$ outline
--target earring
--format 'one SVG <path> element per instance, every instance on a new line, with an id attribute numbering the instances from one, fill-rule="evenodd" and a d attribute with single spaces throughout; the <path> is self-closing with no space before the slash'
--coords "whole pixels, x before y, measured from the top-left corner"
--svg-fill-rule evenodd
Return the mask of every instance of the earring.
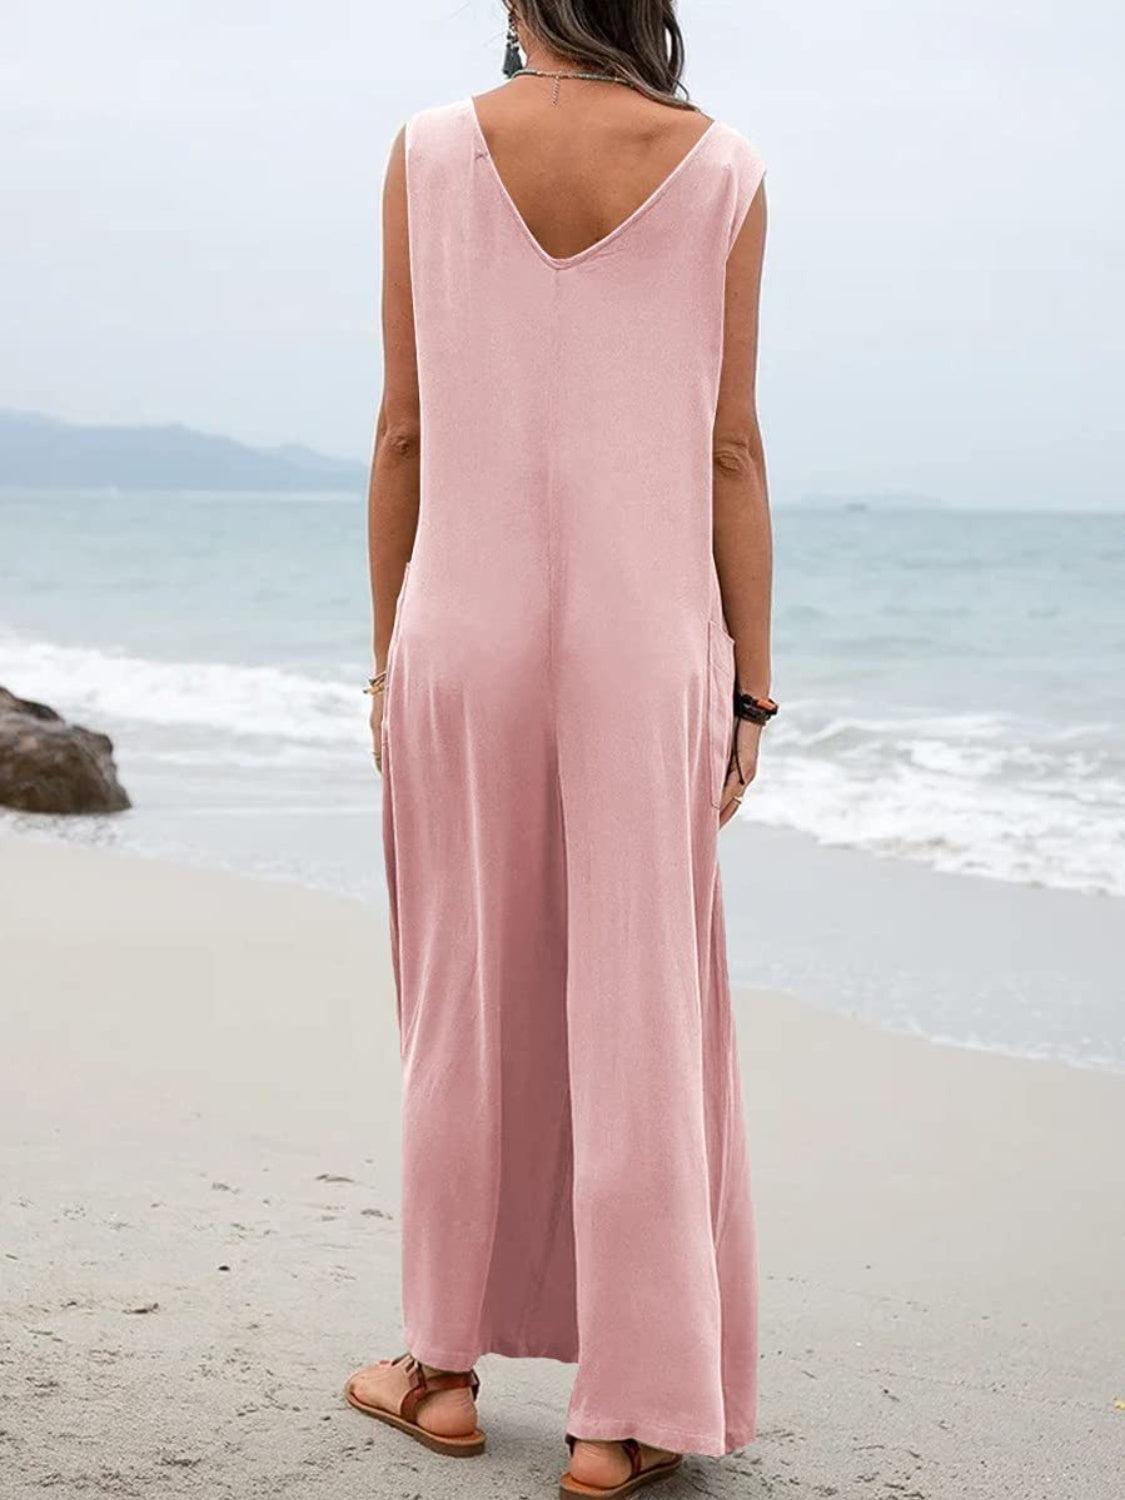
<path id="1" fill-rule="evenodd" d="M 506 78 L 510 79 L 522 69 L 522 60 L 520 55 L 518 34 L 516 26 L 514 10 L 509 7 L 508 14 L 508 24 L 506 38 L 506 46 L 503 64 L 503 73 Z"/>

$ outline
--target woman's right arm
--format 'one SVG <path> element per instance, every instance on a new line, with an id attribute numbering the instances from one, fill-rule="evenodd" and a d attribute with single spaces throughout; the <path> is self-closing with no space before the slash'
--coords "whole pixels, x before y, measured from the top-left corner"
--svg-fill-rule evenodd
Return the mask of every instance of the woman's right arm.
<path id="1" fill-rule="evenodd" d="M 368 545 L 372 603 L 374 672 L 384 669 L 393 626 L 395 604 L 412 550 L 417 523 L 420 488 L 420 413 L 409 253 L 404 132 L 400 132 L 390 153 L 383 195 L 383 273 L 382 282 L 383 392 L 377 420 L 368 499 Z M 381 696 L 373 698 L 372 727 L 378 760 Z"/>

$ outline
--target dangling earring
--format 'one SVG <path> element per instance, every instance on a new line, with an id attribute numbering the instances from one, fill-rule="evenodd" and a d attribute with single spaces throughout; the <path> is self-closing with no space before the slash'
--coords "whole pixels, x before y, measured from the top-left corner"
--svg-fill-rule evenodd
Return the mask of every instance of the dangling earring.
<path id="1" fill-rule="evenodd" d="M 506 46 L 503 64 L 503 73 L 506 78 L 510 79 L 522 69 L 522 61 L 519 49 L 519 39 L 516 25 L 514 8 L 508 7 L 508 24 L 506 38 Z"/>

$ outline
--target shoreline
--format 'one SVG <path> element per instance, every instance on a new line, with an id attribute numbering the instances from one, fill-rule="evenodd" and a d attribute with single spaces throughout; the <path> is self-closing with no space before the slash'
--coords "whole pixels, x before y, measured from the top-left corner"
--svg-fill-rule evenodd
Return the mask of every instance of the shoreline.
<path id="1" fill-rule="evenodd" d="M 0 1162 L 6 1187 L 0 1260 L 9 1394 L 2 1423 L 14 1500 L 53 1486 L 135 1495 L 237 1497 L 265 1490 L 324 1500 L 445 1491 L 448 1470 L 340 1405 L 340 1386 L 352 1366 L 398 1350 L 398 1050 L 384 924 L 379 910 L 296 886 L 17 838 L 0 838 L 6 1045 L 0 1052 Z M 1119 1263 L 1125 1228 L 1116 1145 L 1125 1127 L 1125 1084 L 1116 1076 L 935 1046 L 761 990 L 735 992 L 761 1252 L 761 1433 L 756 1443 L 719 1463 L 690 1459 L 681 1488 L 726 1497 L 778 1493 L 814 1497 L 920 1493 L 927 1500 L 1089 1500 L 1113 1493 L 1125 1376 L 1115 1336 L 1125 1314 Z M 482 1364 L 489 1458 L 454 1477 L 468 1500 L 547 1493 L 561 1464 L 568 1367 L 489 1356 Z"/>
<path id="2" fill-rule="evenodd" d="M 1029 885 L 984 875 L 932 870 L 914 861 L 821 842 L 797 829 L 777 829 L 742 818 L 725 830 L 720 841 L 732 987 L 759 987 L 790 996 L 827 1014 L 867 1022 L 895 1036 L 921 1039 L 937 1046 L 1112 1076 L 1125 1076 L 1125 1024 L 1120 1016 L 1122 945 L 1112 922 L 1117 896 Z M 385 915 L 377 793 L 364 818 L 356 819 L 350 802 L 334 827 L 330 809 L 316 810 L 317 820 L 328 822 L 325 848 L 334 851 L 346 839 L 338 864 L 326 853 L 317 868 L 255 866 L 251 857 L 222 859 L 210 842 L 195 850 L 132 839 L 117 815 L 67 824 L 12 813 L 0 821 L 0 839 L 97 852 L 158 865 L 216 873 L 338 898 Z M 1077 1000 L 1100 1019 L 1101 1050 L 1080 1054 L 1054 1001 L 1064 986 L 1072 1012 Z M 973 1023 L 1002 1026 L 1010 1014 L 1033 1015 L 1051 1040 L 1024 1043 L 979 1034 Z M 346 877 L 358 867 L 363 869 L 363 888 Z M 274 818 L 272 810 L 252 817 L 253 823 Z M 284 843 L 271 821 L 271 844 Z M 972 1007 L 954 1003 L 971 995 Z"/>

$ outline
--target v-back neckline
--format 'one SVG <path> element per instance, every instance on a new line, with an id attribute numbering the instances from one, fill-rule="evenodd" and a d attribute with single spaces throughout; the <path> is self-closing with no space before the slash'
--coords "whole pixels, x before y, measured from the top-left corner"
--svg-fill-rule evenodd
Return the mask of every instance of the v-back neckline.
<path id="1" fill-rule="evenodd" d="M 494 158 L 478 114 L 474 97 L 469 96 L 464 102 L 480 149 L 501 196 L 518 227 L 540 259 L 555 268 L 562 269 L 578 264 L 607 248 L 650 210 L 697 155 L 719 125 L 713 118 L 699 137 L 643 201 L 621 221 L 604 235 L 573 255 L 560 257 L 549 253 L 531 230 L 503 179 Z"/>

